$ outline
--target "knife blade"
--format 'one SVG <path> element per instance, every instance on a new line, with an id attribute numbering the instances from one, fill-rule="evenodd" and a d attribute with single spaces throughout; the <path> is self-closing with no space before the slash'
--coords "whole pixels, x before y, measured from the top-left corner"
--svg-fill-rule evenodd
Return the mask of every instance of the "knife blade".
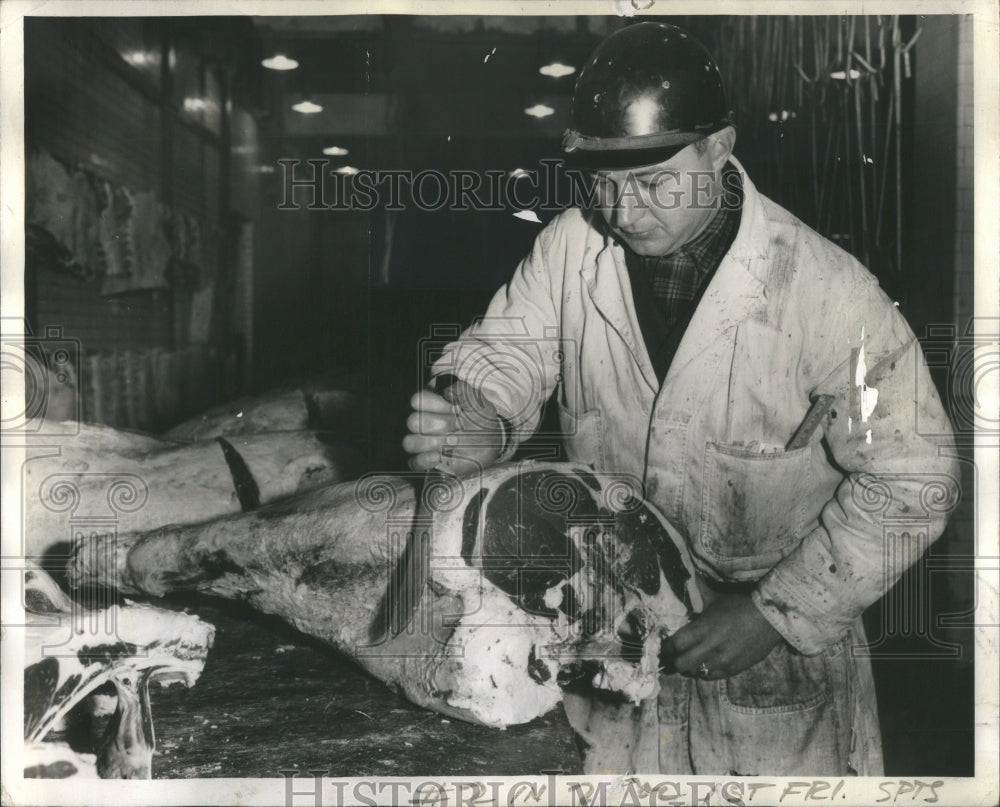
<path id="1" fill-rule="evenodd" d="M 434 514 L 428 491 L 438 484 L 446 484 L 440 465 L 427 471 L 417 487 L 415 515 L 412 529 L 407 533 L 406 544 L 390 579 L 387 592 L 388 614 L 388 638 L 395 638 L 407 628 L 412 620 L 430 575 L 431 534 Z M 457 379 L 450 374 L 436 377 L 431 386 L 432 391 L 444 397 L 453 404 L 457 403 Z"/>

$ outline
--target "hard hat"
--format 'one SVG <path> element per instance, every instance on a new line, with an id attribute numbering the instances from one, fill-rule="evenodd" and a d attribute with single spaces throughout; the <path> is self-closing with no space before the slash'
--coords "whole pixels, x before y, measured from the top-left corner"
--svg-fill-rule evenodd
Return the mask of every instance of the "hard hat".
<path id="1" fill-rule="evenodd" d="M 666 23 L 646 22 L 628 26 L 606 38 L 597 48 L 578 76 L 573 98 L 572 127 L 564 133 L 563 150 L 572 162 L 607 168 L 649 165 L 664 161 L 689 144 L 733 123 L 717 65 L 703 45 L 683 29 Z"/>

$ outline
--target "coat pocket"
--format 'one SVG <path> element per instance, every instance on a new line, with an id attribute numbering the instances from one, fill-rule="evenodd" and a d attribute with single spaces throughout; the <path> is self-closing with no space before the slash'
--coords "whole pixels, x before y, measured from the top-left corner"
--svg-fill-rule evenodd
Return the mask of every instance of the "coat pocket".
<path id="1" fill-rule="evenodd" d="M 804 657 L 784 642 L 780 642 L 765 658 L 744 671 L 719 682 L 721 702 L 731 711 L 744 714 L 775 714 L 808 710 L 816 708 L 830 697 L 831 692 L 825 654 Z"/>
<path id="2" fill-rule="evenodd" d="M 727 564 L 732 571 L 761 570 L 772 566 L 797 544 L 804 532 L 806 506 L 811 490 L 811 446 L 787 452 L 756 453 L 742 447 L 709 443 L 706 448 L 699 541 L 703 550 L 709 557 Z"/>
<path id="3" fill-rule="evenodd" d="M 842 735 L 834 690 L 833 666 L 844 661 L 828 653 L 804 657 L 782 641 L 767 657 L 741 673 L 716 683 L 720 710 L 717 732 L 723 747 L 716 747 L 716 767 L 722 764 L 744 775 L 810 775 L 825 776 L 844 775 L 847 769 L 847 749 Z"/>
<path id="4" fill-rule="evenodd" d="M 559 404 L 560 425 L 568 460 L 588 464 L 598 471 L 604 470 L 605 464 L 603 433 L 600 410 L 594 409 L 576 413 Z"/>

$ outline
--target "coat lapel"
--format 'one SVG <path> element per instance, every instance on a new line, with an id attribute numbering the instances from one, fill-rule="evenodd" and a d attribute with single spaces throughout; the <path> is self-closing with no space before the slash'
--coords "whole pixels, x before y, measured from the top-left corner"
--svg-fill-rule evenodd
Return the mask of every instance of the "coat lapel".
<path id="1" fill-rule="evenodd" d="M 603 317 L 612 327 L 627 347 L 651 390 L 655 393 L 659 387 L 654 369 L 648 355 L 635 312 L 634 302 L 622 248 L 609 241 L 584 266 L 581 273 L 584 284 L 594 305 Z"/>
<path id="2" fill-rule="evenodd" d="M 697 372 L 710 371 L 721 356 L 721 348 L 733 342 L 731 331 L 741 321 L 766 306 L 766 288 L 761 279 L 768 276 L 768 246 L 770 242 L 770 230 L 760 197 L 742 166 L 734 157 L 730 159 L 743 176 L 744 208 L 737 237 L 723 260 L 691 319 L 668 371 L 663 387 L 664 391 L 673 388 L 678 377 L 700 358 L 707 364 Z M 650 389 L 655 393 L 661 389 L 646 349 L 637 318 L 623 250 L 609 238 L 603 244 L 588 251 L 581 275 L 592 301 L 605 320 L 611 325 L 628 348 Z"/>
<path id="3" fill-rule="evenodd" d="M 749 273 L 744 265 L 727 256 L 721 264 L 698 306 L 686 330 L 666 376 L 664 386 L 670 386 L 680 374 L 686 372 L 688 365 L 705 355 L 717 344 L 731 342 L 731 332 L 740 322 L 760 308 L 765 302 L 763 284 Z"/>
<path id="4" fill-rule="evenodd" d="M 768 246 L 770 242 L 770 230 L 760 197 L 738 162 L 733 158 L 734 163 L 743 176 L 744 206 L 739 230 L 735 240 L 705 292 L 686 330 L 666 376 L 664 390 L 672 387 L 677 378 L 701 357 L 712 362 L 720 358 L 719 351 L 711 348 L 732 344 L 732 331 L 741 321 L 758 312 L 766 305 L 766 285 L 761 279 L 768 277 Z"/>

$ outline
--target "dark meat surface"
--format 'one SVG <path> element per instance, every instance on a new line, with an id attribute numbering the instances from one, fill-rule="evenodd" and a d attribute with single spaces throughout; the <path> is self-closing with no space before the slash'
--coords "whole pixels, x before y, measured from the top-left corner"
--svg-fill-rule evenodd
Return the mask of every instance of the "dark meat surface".
<path id="1" fill-rule="evenodd" d="M 240 605 L 174 597 L 157 605 L 174 608 L 193 605 L 199 616 L 217 626 L 215 645 L 196 688 L 153 688 L 150 694 L 156 719 L 157 751 L 153 759 L 153 778 L 234 777 L 280 777 L 282 770 L 327 770 L 330 776 L 517 775 L 559 770 L 567 774 L 581 771 L 571 732 L 561 707 L 527 724 L 501 730 L 446 718 L 410 703 L 343 656 L 274 619 L 265 618 Z"/>

